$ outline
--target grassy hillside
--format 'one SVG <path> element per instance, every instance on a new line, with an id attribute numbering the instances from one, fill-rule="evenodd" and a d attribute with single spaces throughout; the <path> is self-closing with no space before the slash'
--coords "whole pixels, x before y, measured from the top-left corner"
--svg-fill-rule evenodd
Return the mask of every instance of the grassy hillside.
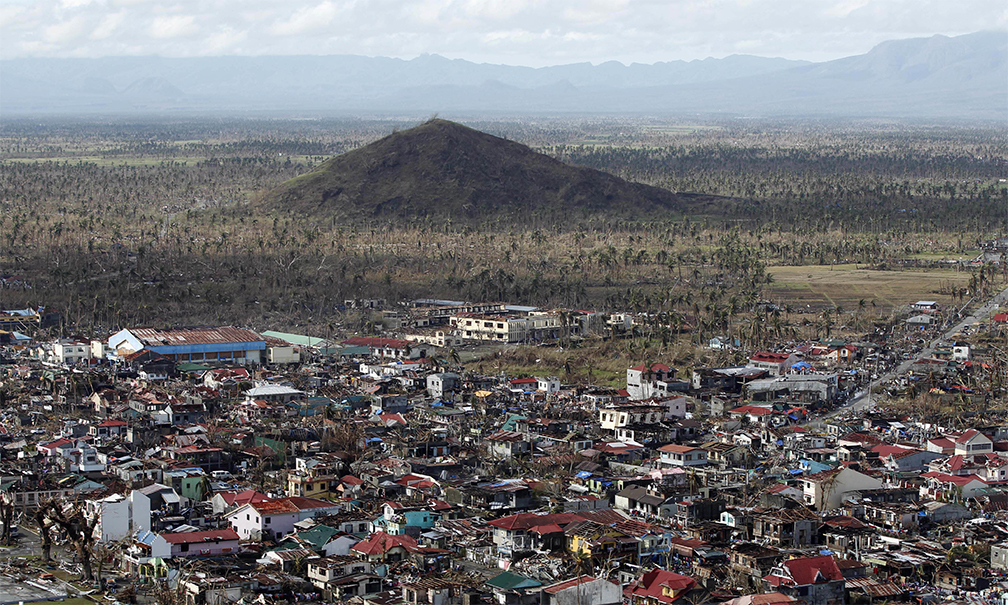
<path id="1" fill-rule="evenodd" d="M 444 120 L 434 119 L 414 128 L 398 132 L 366 146 L 332 158 L 313 171 L 289 181 L 266 195 L 263 201 L 268 208 L 334 221 L 367 219 L 432 218 L 474 223 L 492 219 L 510 220 L 519 225 L 533 221 L 554 225 L 598 215 L 638 218 L 671 217 L 681 213 L 688 204 L 706 199 L 688 198 L 657 188 L 628 181 L 598 170 L 570 166 L 520 144 Z"/>

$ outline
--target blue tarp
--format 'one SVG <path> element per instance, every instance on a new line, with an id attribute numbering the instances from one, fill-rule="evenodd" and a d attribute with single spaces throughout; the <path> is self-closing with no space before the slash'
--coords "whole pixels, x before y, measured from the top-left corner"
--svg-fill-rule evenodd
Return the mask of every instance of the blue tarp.
<path id="1" fill-rule="evenodd" d="M 579 472 L 574 476 L 580 479 L 586 479 L 592 476 L 592 473 L 587 471 L 581 471 Z"/>

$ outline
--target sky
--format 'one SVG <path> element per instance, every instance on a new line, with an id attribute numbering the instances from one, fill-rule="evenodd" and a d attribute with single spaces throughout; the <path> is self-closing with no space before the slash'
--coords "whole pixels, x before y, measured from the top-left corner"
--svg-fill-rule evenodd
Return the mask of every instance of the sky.
<path id="1" fill-rule="evenodd" d="M 175 0 L 0 0 L 0 58 L 31 57 L 90 57 L 136 55 L 179 57 L 235 55 L 352 54 L 410 59 L 425 53 L 482 62 L 532 66 L 611 61 L 649 63 L 743 54 L 820 61 L 864 53 L 883 40 L 1008 29 L 1008 3 L 1003 0 Z"/>

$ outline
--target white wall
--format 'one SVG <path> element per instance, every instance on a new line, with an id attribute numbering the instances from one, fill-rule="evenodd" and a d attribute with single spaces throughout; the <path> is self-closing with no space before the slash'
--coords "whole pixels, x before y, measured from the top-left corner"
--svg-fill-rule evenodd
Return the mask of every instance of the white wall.
<path id="1" fill-rule="evenodd" d="M 130 493 L 129 498 L 132 510 L 133 531 L 146 530 L 150 531 L 151 526 L 150 517 L 150 501 L 147 496 L 135 490 Z"/>

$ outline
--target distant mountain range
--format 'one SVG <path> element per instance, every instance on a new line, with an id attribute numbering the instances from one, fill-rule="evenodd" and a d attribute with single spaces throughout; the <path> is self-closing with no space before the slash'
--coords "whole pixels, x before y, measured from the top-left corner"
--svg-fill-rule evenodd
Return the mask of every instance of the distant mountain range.
<path id="1" fill-rule="evenodd" d="M 624 65 L 613 61 L 594 66 L 586 63 L 537 68 L 482 64 L 428 55 L 409 60 L 355 56 L 212 57 L 206 58 L 116 57 L 93 59 L 16 59 L 0 61 L 0 114 L 167 113 L 258 111 L 331 113 L 433 112 L 633 113 L 936 118 L 1008 120 L 1008 32 L 981 32 L 957 37 L 938 36 L 885 42 L 862 55 L 820 63 L 737 55 L 719 59 Z"/>
<path id="2" fill-rule="evenodd" d="M 696 212 L 720 201 L 720 197 L 679 193 L 628 181 L 598 170 L 571 166 L 522 145 L 447 120 L 433 119 L 413 128 L 397 132 L 370 144 L 329 159 L 311 172 L 293 179 L 264 194 L 258 202 L 271 211 L 293 212 L 322 222 L 393 221 L 422 218 L 476 223 L 497 218 L 528 225 L 539 223 L 550 225 L 602 216 L 630 218 L 670 217 L 687 211 Z"/>

